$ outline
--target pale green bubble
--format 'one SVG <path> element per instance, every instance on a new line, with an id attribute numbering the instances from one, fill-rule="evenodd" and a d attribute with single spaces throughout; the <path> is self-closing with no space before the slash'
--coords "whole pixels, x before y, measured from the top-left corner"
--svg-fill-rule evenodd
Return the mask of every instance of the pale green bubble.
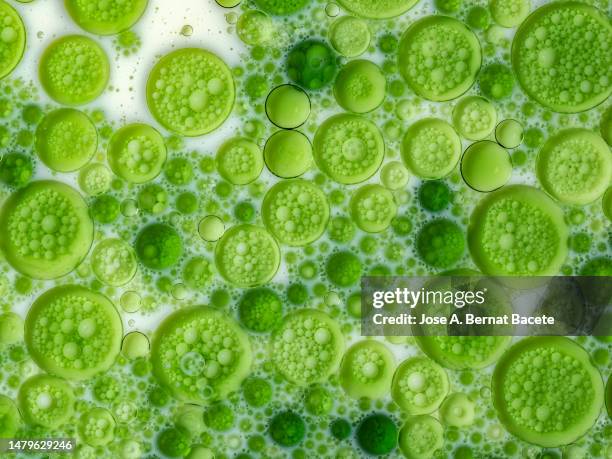
<path id="1" fill-rule="evenodd" d="M 530 0 L 492 0 L 489 4 L 489 6 L 493 20 L 501 26 L 510 28 L 518 26 L 526 18 L 530 11 Z"/>
<path id="2" fill-rule="evenodd" d="M 23 339 L 24 327 L 23 319 L 18 315 L 12 312 L 9 312 L 0 314 L 0 344 L 4 345 L 16 343 Z"/>
<path id="3" fill-rule="evenodd" d="M 327 119 L 319 127 L 314 137 L 313 148 L 315 161 L 318 167 L 336 181 L 343 184 L 353 184 L 362 182 L 373 175 L 379 168 L 385 153 L 385 144 L 381 133 L 375 124 L 363 117 L 357 115 L 341 114 Z"/>
<path id="4" fill-rule="evenodd" d="M 436 418 L 424 415 L 420 416 L 409 417 L 400 430 L 398 443 L 401 451 L 406 459 L 428 459 L 433 457 L 437 450 L 441 450 L 444 445 L 444 428 Z"/>
<path id="5" fill-rule="evenodd" d="M 24 52 L 26 41 L 26 30 L 19 14 L 9 3 L 2 1 L 0 4 L 0 17 L 2 28 L 0 31 L 0 78 L 3 78 L 10 74 L 20 62 Z"/>
<path id="6" fill-rule="evenodd" d="M 264 148 L 264 158 L 266 165 L 271 172 L 277 176 L 283 178 L 293 178 L 301 176 L 311 168 L 313 163 L 313 159 L 312 146 L 309 139 L 299 131 L 282 130 L 276 132 L 268 139 Z"/>
<path id="7" fill-rule="evenodd" d="M 602 196 L 612 181 L 612 157 L 609 147 L 601 137 L 587 129 L 575 128 L 561 131 L 549 138 L 538 153 L 536 167 L 537 176 L 542 186 L 552 197 L 563 203 L 583 205 L 594 201 Z"/>
<path id="8" fill-rule="evenodd" d="M 18 271 L 34 278 L 47 279 L 57 278 L 70 272 L 79 264 L 88 252 L 93 240 L 93 225 L 85 202 L 78 192 L 67 185 L 54 181 L 36 181 L 10 196 L 0 211 L 0 232 L 8 236 L 0 239 L 0 247 L 9 263 Z M 66 217 L 70 225 L 62 224 Z"/>
<path id="9" fill-rule="evenodd" d="M 355 113 L 366 113 L 374 110 L 381 105 L 385 97 L 386 91 L 386 79 L 381 69 L 375 64 L 367 60 L 353 60 L 346 64 L 340 71 L 336 78 L 334 85 L 334 95 L 339 105 L 346 110 Z"/>
<path id="10" fill-rule="evenodd" d="M 65 3 L 66 8 L 74 21 L 82 28 L 91 33 L 102 35 L 110 35 L 118 33 L 127 29 L 137 22 L 143 13 L 148 3 L 148 0 L 133 0 L 128 2 L 120 0 L 110 0 L 103 2 L 92 3 L 85 0 L 66 0 Z"/>
<path id="11" fill-rule="evenodd" d="M 400 42 L 399 53 L 399 68 L 402 75 L 410 87 L 420 96 L 432 101 L 445 101 L 453 99 L 465 93 L 473 84 L 480 68 L 482 59 L 480 45 L 477 37 L 466 25 L 456 19 L 444 16 L 428 16 L 415 22 L 406 30 Z"/>
<path id="12" fill-rule="evenodd" d="M 513 149 L 521 145 L 524 133 L 523 126 L 519 121 L 512 119 L 507 119 L 500 122 L 495 129 L 495 136 L 498 143 L 505 148 Z"/>
<path id="13" fill-rule="evenodd" d="M 108 444 L 114 439 L 115 433 L 116 422 L 110 411 L 103 408 L 93 408 L 82 415 L 79 420 L 78 427 L 79 435 L 88 445 L 95 446 L 102 446 Z"/>
<path id="14" fill-rule="evenodd" d="M 152 127 L 145 124 L 136 123 L 124 126 L 114 133 L 108 144 L 108 161 L 113 172 L 125 180 L 132 183 L 142 183 L 152 180 L 160 174 L 167 155 L 167 149 L 163 138 L 159 132 Z"/>
<path id="15" fill-rule="evenodd" d="M 438 408 L 449 392 L 449 380 L 446 371 L 432 360 L 424 357 L 413 357 L 405 360 L 398 367 L 393 377 L 391 392 L 393 399 L 405 413 L 412 415 L 419 415 L 432 413 Z"/>
<path id="16" fill-rule="evenodd" d="M 284 129 L 294 129 L 304 124 L 310 115 L 311 107 L 311 103 L 307 94 L 299 87 L 292 85 L 282 85 L 273 89 L 268 96 L 265 103 L 266 113 L 271 122 L 277 126 Z"/>
<path id="17" fill-rule="evenodd" d="M 137 332 L 129 332 L 123 339 L 121 347 L 121 353 L 127 358 L 131 360 L 138 358 L 147 356 L 150 349 L 149 339 L 143 333 Z"/>
<path id="18" fill-rule="evenodd" d="M 36 150 L 41 160 L 50 168 L 62 172 L 69 172 L 79 169 L 89 161 L 95 153 L 98 145 L 98 134 L 95 126 L 88 116 L 82 112 L 74 109 L 58 109 L 46 115 L 40 123 L 36 132 Z"/>
<path id="19" fill-rule="evenodd" d="M 115 286 L 120 286 L 129 282 L 134 276 L 137 270 L 137 260 L 133 249 L 128 243 L 120 239 L 105 239 L 96 245 L 92 252 L 91 261 L 93 272 L 100 281 L 108 285 Z"/>
<path id="20" fill-rule="evenodd" d="M 159 381 L 170 389 L 176 397 L 187 402 L 200 403 L 224 397 L 238 388 L 249 372 L 252 358 L 250 341 L 245 332 L 227 315 L 208 307 L 192 307 L 183 309 L 168 316 L 159 326 L 153 337 L 151 345 L 151 360 L 155 374 Z"/>
<path id="21" fill-rule="evenodd" d="M 74 413 L 75 394 L 70 385 L 64 380 L 60 378 L 52 376 L 40 374 L 32 377 L 28 379 L 21 385 L 18 396 L 19 406 L 25 421 L 30 424 L 41 426 L 52 429 L 57 428 L 70 421 Z"/>
<path id="22" fill-rule="evenodd" d="M 40 59 L 39 68 L 39 74 L 40 82 L 45 90 L 53 99 L 62 104 L 69 105 L 81 105 L 91 102 L 99 97 L 107 86 L 110 76 L 110 66 L 108 58 L 102 47 L 95 41 L 88 37 L 80 35 L 68 35 L 53 41 L 45 50 Z"/>
<path id="23" fill-rule="evenodd" d="M 351 198 L 350 206 L 351 210 L 351 215 L 358 227 L 367 232 L 376 233 L 383 231 L 390 226 L 392 219 L 396 216 L 397 208 L 393 195 L 390 191 L 379 185 L 366 185 L 358 189 Z"/>
<path id="24" fill-rule="evenodd" d="M 261 211 L 263 222 L 272 235 L 281 243 L 293 246 L 301 246 L 309 244 L 317 240 L 324 232 L 328 221 L 330 212 L 328 200 L 323 191 L 312 182 L 300 179 L 295 179 L 281 182 L 273 186 L 267 193 L 264 198 Z"/>
<path id="25" fill-rule="evenodd" d="M 410 176 L 408 171 L 403 164 L 397 161 L 393 161 L 386 164 L 381 170 L 380 175 L 381 183 L 387 188 L 393 191 L 404 188 L 408 183 Z"/>
<path id="26" fill-rule="evenodd" d="M 218 216 L 214 215 L 210 215 L 203 218 L 200 222 L 198 226 L 198 232 L 201 237 L 206 241 L 210 242 L 214 242 L 221 238 L 225 230 L 225 226 L 222 220 Z"/>
<path id="27" fill-rule="evenodd" d="M 367 0 L 338 0 L 339 4 L 348 11 L 358 16 L 367 18 L 380 19 L 392 18 L 398 16 L 412 8 L 419 0 L 379 0 L 375 1 Z"/>
<path id="28" fill-rule="evenodd" d="M 47 372 L 69 379 L 87 379 L 100 372 L 107 370 L 113 363 L 119 351 L 122 335 L 122 324 L 118 312 L 109 299 L 100 294 L 76 285 L 64 285 L 44 292 L 32 305 L 25 320 L 25 338 L 30 354 L 35 362 Z M 50 334 L 46 329 L 53 330 Z"/>
<path id="29" fill-rule="evenodd" d="M 329 29 L 329 39 L 331 44 L 338 53 L 348 58 L 356 57 L 366 52 L 370 44 L 371 38 L 371 33 L 368 24 L 361 19 L 349 16 L 343 16 L 332 23 Z"/>
<path id="30" fill-rule="evenodd" d="M 263 154 L 259 146 L 251 140 L 241 137 L 235 137 L 229 139 L 221 145 L 216 156 L 216 164 L 220 175 L 231 183 L 237 185 L 245 185 L 250 183 L 257 179 L 261 173 L 264 165 Z"/>
<path id="31" fill-rule="evenodd" d="M 248 10 L 239 17 L 236 28 L 239 37 L 246 45 L 260 45 L 265 44 L 271 40 L 274 32 L 274 25 L 270 18 L 263 12 L 255 10 Z"/>
<path id="32" fill-rule="evenodd" d="M 612 61 L 609 51 L 609 44 L 612 39 L 612 26 L 606 16 L 596 8 L 586 4 L 570 2 L 558 3 L 554 2 L 536 9 L 519 27 L 512 44 L 512 63 L 518 80 L 527 95 L 544 106 L 556 112 L 569 113 L 579 112 L 592 108 L 608 98 L 612 90 L 612 82 L 608 70 Z"/>
<path id="33" fill-rule="evenodd" d="M 372 398 L 380 398 L 389 392 L 395 366 L 395 359 L 391 351 L 380 342 L 373 340 L 364 340 L 353 345 L 345 352 L 340 368 L 340 383 L 348 395 L 355 398 L 367 397 Z"/>
<path id="34" fill-rule="evenodd" d="M 426 118 L 418 121 L 410 126 L 406 132 L 401 145 L 401 155 L 404 163 L 412 173 L 420 177 L 428 179 L 434 179 L 441 178 L 447 175 L 456 167 L 461 155 L 461 141 L 453 127 L 443 120 L 432 118 Z"/>
<path id="35" fill-rule="evenodd" d="M 465 152 L 461 161 L 461 172 L 464 180 L 470 187 L 478 191 L 485 192 L 489 192 L 498 189 L 508 182 L 512 174 L 512 164 L 508 152 L 497 144 L 489 141 L 481 141 L 471 145 Z"/>
<path id="36" fill-rule="evenodd" d="M 480 140 L 485 138 L 494 130 L 497 120 L 497 115 L 495 107 L 487 99 L 477 96 L 470 96 L 462 99 L 458 102 L 453 110 L 453 123 L 458 132 L 464 137 L 469 140 Z"/>
<path id="37" fill-rule="evenodd" d="M 442 422 L 448 426 L 459 427 L 466 427 L 472 424 L 475 420 L 475 403 L 466 395 L 462 393 L 453 393 L 445 399 L 440 408 L 440 415 Z"/>
<path id="38" fill-rule="evenodd" d="M 234 80 L 230 70 L 222 59 L 208 50 L 197 48 L 184 48 L 172 52 L 161 58 L 152 69 L 147 81 L 147 103 L 153 117 L 166 128 L 184 136 L 198 136 L 206 134 L 220 127 L 232 111 L 235 98 Z"/>

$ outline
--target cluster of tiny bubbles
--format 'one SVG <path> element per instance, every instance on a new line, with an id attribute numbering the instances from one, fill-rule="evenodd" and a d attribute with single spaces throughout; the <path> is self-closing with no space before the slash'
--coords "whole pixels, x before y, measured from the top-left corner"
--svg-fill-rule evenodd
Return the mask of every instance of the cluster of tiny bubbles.
<path id="1" fill-rule="evenodd" d="M 612 458 L 611 337 L 508 338 L 504 337 L 362 337 L 360 331 L 362 276 L 433 275 L 450 270 L 497 274 L 612 276 L 612 194 L 610 45 L 612 33 L 604 1 L 535 4 L 522 0 L 465 1 L 461 0 L 217 0 L 192 14 L 215 14 L 226 20 L 225 38 L 243 42 L 237 65 L 199 40 L 195 17 L 171 32 L 188 46 L 157 52 L 140 87 L 129 87 L 146 102 L 147 115 L 133 120 L 97 106 L 115 72 L 129 58 L 148 54 L 141 27 L 159 12 L 153 2 L 67 0 L 62 7 L 77 34 L 52 37 L 29 80 L 15 76 L 32 29 L 25 6 L 0 0 L 0 397 L 0 438 L 76 438 L 76 458 L 298 459 L 321 458 Z M 221 142 L 208 142 L 207 135 L 235 121 Z"/>

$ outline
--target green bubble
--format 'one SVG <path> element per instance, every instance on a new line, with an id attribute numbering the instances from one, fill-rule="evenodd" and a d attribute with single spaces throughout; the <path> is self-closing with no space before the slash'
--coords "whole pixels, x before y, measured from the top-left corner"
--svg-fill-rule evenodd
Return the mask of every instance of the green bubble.
<path id="1" fill-rule="evenodd" d="M 463 3 L 463 0 L 435 0 L 434 3 L 437 9 L 441 12 L 447 14 L 454 13 L 458 11 L 461 7 Z"/>
<path id="2" fill-rule="evenodd" d="M 530 0 L 490 0 L 489 7 L 494 21 L 503 27 L 511 28 L 520 25 L 528 15 L 530 11 Z"/>
<path id="3" fill-rule="evenodd" d="M 527 95 L 544 106 L 556 112 L 571 113 L 587 110 L 607 99 L 612 91 L 612 84 L 608 70 L 612 64 L 612 57 L 609 52 L 609 44 L 612 40 L 612 26 L 606 16 L 594 7 L 576 2 L 553 2 L 537 9 L 520 26 L 514 38 L 512 46 L 512 64 L 519 83 Z"/>
<path id="4" fill-rule="evenodd" d="M 68 12 L 74 21 L 82 28 L 88 32 L 100 35 L 112 35 L 128 29 L 137 22 L 144 12 L 149 0 L 134 0 L 128 1 L 116 0 L 112 0 L 101 2 L 93 2 L 86 0 L 65 0 L 65 5 Z"/>
<path id="5" fill-rule="evenodd" d="M 299 131 L 293 131 L 281 130 L 273 134 L 267 141 L 264 148 L 264 158 L 266 165 L 271 172 L 277 176 L 283 178 L 294 178 L 302 175 L 311 168 L 313 161 L 312 145 L 307 137 Z"/>
<path id="6" fill-rule="evenodd" d="M 465 250 L 465 238 L 463 230 L 454 222 L 445 218 L 440 218 L 431 221 L 424 225 L 420 230 L 417 237 L 416 246 L 419 256 L 430 266 L 438 268 L 449 268 L 461 259 Z"/>
<path id="7" fill-rule="evenodd" d="M 361 19 L 350 16 L 342 16 L 334 21 L 330 26 L 328 34 L 329 40 L 333 48 L 340 54 L 348 58 L 356 57 L 366 52 L 370 44 L 371 38 L 371 33 L 368 24 Z"/>
<path id="8" fill-rule="evenodd" d="M 568 232 L 561 209 L 541 191 L 525 185 L 511 185 L 503 188 L 487 196 L 481 201 L 472 214 L 468 231 L 468 243 L 473 260 L 482 272 L 491 275 L 554 275 L 559 271 L 567 255 L 567 238 Z"/>
<path id="9" fill-rule="evenodd" d="M 4 204 L 0 212 L 0 233 L 7 236 L 0 239 L 0 246 L 8 262 L 19 272 L 37 279 L 53 279 L 69 273 L 81 262 L 89 250 L 93 237 L 93 224 L 88 214 L 87 206 L 80 195 L 68 185 L 53 181 L 36 181 L 12 194 Z"/>
<path id="10" fill-rule="evenodd" d="M 95 198 L 91 205 L 90 210 L 91 216 L 95 221 L 104 224 L 115 222 L 119 216 L 121 210 L 121 206 L 118 200 L 114 197 L 110 195 L 103 195 Z"/>
<path id="11" fill-rule="evenodd" d="M 207 50 L 196 48 L 184 48 L 172 52 L 162 57 L 152 70 L 148 78 L 146 91 L 148 108 L 155 119 L 167 129 L 186 136 L 199 136 L 215 130 L 224 122 L 231 112 L 234 104 L 235 94 L 234 82 L 230 69 L 218 56 Z"/>
<path id="12" fill-rule="evenodd" d="M 524 131 L 522 125 L 519 121 L 512 119 L 507 119 L 500 122 L 495 129 L 495 136 L 498 143 L 505 148 L 513 149 L 518 147 L 522 143 Z"/>
<path id="13" fill-rule="evenodd" d="M 192 403 L 204 403 L 221 398 L 239 388 L 242 381 L 249 373 L 252 359 L 251 346 L 248 337 L 235 321 L 225 314 L 209 307 L 198 306 L 185 308 L 166 317 L 156 330 L 151 343 L 151 361 L 153 365 L 153 371 L 160 383 L 169 388 L 178 399 Z"/>
<path id="14" fill-rule="evenodd" d="M 187 429 L 180 427 L 169 427 L 160 432 L 157 438 L 156 443 L 158 448 L 165 456 L 173 458 L 181 458 L 187 456 L 191 451 L 191 445 L 190 447 L 191 440 Z"/>
<path id="15" fill-rule="evenodd" d="M 487 99 L 477 96 L 469 96 L 462 99 L 458 102 L 453 110 L 453 123 L 458 132 L 464 137 L 469 140 L 481 140 L 488 136 L 494 129 L 497 121 L 497 116 L 495 108 Z"/>
<path id="16" fill-rule="evenodd" d="M 320 41 L 308 40 L 296 45 L 289 53 L 286 60 L 286 64 L 287 72 L 292 81 L 308 90 L 317 90 L 322 88 L 331 82 L 335 76 L 337 67 L 334 54 L 326 44 Z"/>
<path id="17" fill-rule="evenodd" d="M 11 187 L 18 188 L 25 186 L 30 180 L 33 174 L 33 163 L 31 158 L 21 153 L 10 153 L 0 158 L 0 181 Z"/>
<path id="18" fill-rule="evenodd" d="M 210 428 L 216 431 L 226 431 L 232 428 L 235 420 L 234 414 L 229 406 L 223 403 L 215 403 L 206 409 L 203 416 L 205 424 Z"/>
<path id="19" fill-rule="evenodd" d="M 217 153 L 216 158 L 217 169 L 220 175 L 234 185 L 243 185 L 251 183 L 258 178 L 263 169 L 264 163 L 262 151 L 257 144 L 247 138 L 239 137 L 233 137 L 222 144 Z"/>
<path id="20" fill-rule="evenodd" d="M 194 257 L 187 262 L 183 268 L 182 275 L 183 280 L 188 287 L 195 290 L 201 290 L 207 287 L 212 281 L 214 274 L 214 264 L 209 260 L 203 257 Z"/>
<path id="21" fill-rule="evenodd" d="M 286 84 L 274 88 L 269 94 L 265 103 L 266 113 L 270 121 L 277 126 L 284 129 L 294 129 L 304 124 L 310 115 L 311 107 L 310 97 L 300 88 L 291 84 Z"/>
<path id="22" fill-rule="evenodd" d="M 91 163 L 80 170 L 78 180 L 79 185 L 82 191 L 88 195 L 93 196 L 107 192 L 111 188 L 112 175 L 108 168 L 102 164 L 98 163 Z"/>
<path id="23" fill-rule="evenodd" d="M 156 270 L 162 270 L 176 265 L 183 253 L 183 244 L 181 238 L 175 229 L 169 225 L 158 223 L 154 223 L 143 228 L 138 235 L 135 242 L 135 247 L 136 253 L 139 259 L 146 267 Z"/>
<path id="24" fill-rule="evenodd" d="M 226 231 L 223 236 L 217 243 L 215 250 L 215 264 L 220 274 L 229 282 L 240 287 L 253 287 L 267 282 L 273 278 L 277 271 L 280 263 L 280 251 L 278 245 L 270 233 L 263 228 L 252 225 L 244 224 L 235 226 Z"/>
<path id="25" fill-rule="evenodd" d="M 277 183 L 267 192 L 264 198 L 261 211 L 263 222 L 272 235 L 281 243 L 293 246 L 301 246 L 309 244 L 315 241 L 324 233 L 329 217 L 329 206 L 327 198 L 321 189 L 312 182 L 300 179 L 294 179 Z"/>
<path id="26" fill-rule="evenodd" d="M 452 194 L 450 189 L 446 183 L 442 181 L 434 180 L 425 182 L 419 187 L 418 196 L 419 202 L 423 208 L 432 212 L 440 212 L 448 207 L 452 199 Z"/>
<path id="27" fill-rule="evenodd" d="M 393 399 L 406 414 L 415 415 L 429 414 L 436 410 L 449 392 L 449 380 L 446 371 L 433 361 L 425 357 L 411 357 L 402 362 L 398 367 L 393 377 L 391 393 Z"/>
<path id="28" fill-rule="evenodd" d="M 78 35 L 68 35 L 55 40 L 46 48 L 40 59 L 39 70 L 39 76 L 41 84 L 50 97 L 63 105 L 81 105 L 91 102 L 99 97 L 105 89 L 108 83 L 110 74 L 110 67 L 107 55 L 101 46 L 89 37 Z"/>
<path id="29" fill-rule="evenodd" d="M 168 202 L 168 194 L 160 185 L 154 184 L 149 184 L 141 189 L 138 194 L 138 207 L 143 211 L 155 215 L 162 213 L 166 209 Z"/>
<path id="30" fill-rule="evenodd" d="M 287 298 L 290 303 L 298 305 L 303 304 L 308 300 L 309 296 L 308 289 L 302 284 L 295 283 L 290 285 L 287 289 Z"/>
<path id="31" fill-rule="evenodd" d="M 254 46 L 255 45 L 264 45 L 271 41 L 274 31 L 274 25 L 270 17 L 261 11 L 253 10 L 249 10 L 240 15 L 236 26 L 236 30 L 239 37 L 245 44 Z"/>
<path id="32" fill-rule="evenodd" d="M 389 227 L 397 212 L 397 207 L 392 193 L 380 185 L 374 184 L 363 186 L 355 191 L 350 202 L 351 215 L 358 227 L 364 231 L 372 233 L 377 233 L 383 231 Z"/>
<path id="33" fill-rule="evenodd" d="M 346 419 L 338 418 L 331 422 L 330 427 L 330 432 L 335 439 L 340 440 L 345 440 L 350 436 L 351 432 L 351 425 Z"/>
<path id="34" fill-rule="evenodd" d="M 115 132 L 109 142 L 107 151 L 109 164 L 113 172 L 130 183 L 143 183 L 151 180 L 159 175 L 166 160 L 167 151 L 165 143 L 160 133 L 149 125 L 137 123 L 124 126 Z"/>
<path id="35" fill-rule="evenodd" d="M 512 95 L 515 80 L 511 68 L 505 65 L 497 63 L 493 63 L 483 68 L 479 75 L 479 87 L 485 97 L 495 100 L 499 100 L 507 98 Z"/>
<path id="36" fill-rule="evenodd" d="M 278 444 L 285 447 L 290 447 L 299 444 L 303 439 L 306 433 L 306 425 L 303 419 L 298 414 L 293 411 L 284 411 L 275 415 L 270 422 L 269 433 L 272 439 Z"/>
<path id="37" fill-rule="evenodd" d="M 80 169 L 92 158 L 96 151 L 98 142 L 98 134 L 95 126 L 88 116 L 76 109 L 63 108 L 55 110 L 47 114 L 39 124 L 36 131 L 36 151 L 42 162 L 52 169 L 61 172 L 68 172 Z"/>
<path id="38" fill-rule="evenodd" d="M 338 0 L 338 3 L 346 10 L 351 13 L 361 17 L 375 19 L 386 19 L 398 16 L 406 12 L 416 4 L 419 0 Z"/>
<path id="39" fill-rule="evenodd" d="M 271 14 L 276 15 L 288 15 L 293 14 L 302 9 L 311 1 L 309 0 L 256 0 L 255 3 L 263 10 Z"/>
<path id="40" fill-rule="evenodd" d="M 0 395 L 0 438 L 13 438 L 17 432 L 21 424 L 21 417 L 17 407 L 12 399 L 3 395 Z"/>
<path id="41" fill-rule="evenodd" d="M 63 285 L 47 291 L 37 298 L 30 308 L 25 321 L 25 340 L 32 359 L 43 369 L 52 374 L 69 379 L 87 379 L 100 372 L 107 370 L 113 363 L 119 351 L 122 337 L 122 326 L 121 319 L 115 307 L 107 297 L 77 285 Z"/>
<path id="42" fill-rule="evenodd" d="M 488 9 L 482 6 L 473 6 L 467 11 L 466 21 L 469 26 L 475 29 L 485 30 L 489 27 L 490 23 L 491 17 L 490 13 Z"/>
<path id="43" fill-rule="evenodd" d="M 548 139 L 537 155 L 536 170 L 538 179 L 545 191 L 558 201 L 568 204 L 583 205 L 594 201 L 602 196 L 612 181 L 612 157 L 609 147 L 601 137 L 589 130 L 580 128 L 564 129 Z"/>
<path id="44" fill-rule="evenodd" d="M 269 332 L 278 326 L 282 320 L 282 304 L 278 295 L 272 290 L 268 288 L 257 288 L 248 291 L 243 295 L 238 304 L 239 315 L 241 323 L 249 330 L 261 333 Z"/>
<path id="45" fill-rule="evenodd" d="M 434 457 L 436 451 L 441 450 L 444 445 L 444 429 L 438 420 L 431 416 L 423 415 L 408 418 L 400 430 L 398 443 L 401 451 L 406 459 L 430 459 Z"/>
<path id="46" fill-rule="evenodd" d="M 355 113 L 366 113 L 374 110 L 381 105 L 385 97 L 386 89 L 386 79 L 380 68 L 375 64 L 367 60 L 353 60 L 348 63 L 341 69 L 336 78 L 334 85 L 334 95 L 339 105 L 346 110 Z"/>
<path id="47" fill-rule="evenodd" d="M 26 31 L 22 19 L 17 11 L 5 1 L 0 1 L 0 19 L 2 26 L 0 33 L 0 79 L 4 78 L 12 72 L 21 60 L 24 52 L 26 41 Z"/>
<path id="48" fill-rule="evenodd" d="M 509 180 L 512 174 L 512 164 L 509 153 L 496 143 L 489 141 L 481 141 L 473 144 L 465 151 L 461 161 L 461 173 L 464 180 L 468 185 L 475 190 L 482 192 L 488 192 L 496 190 L 506 184 Z"/>
<path id="49" fill-rule="evenodd" d="M 225 230 L 225 225 L 223 221 L 218 216 L 214 215 L 208 215 L 202 219 L 198 225 L 198 232 L 201 238 L 206 241 L 211 242 L 215 242 L 221 238 Z"/>
<path id="50" fill-rule="evenodd" d="M 396 161 L 392 161 L 385 164 L 381 170 L 380 175 L 381 183 L 387 188 L 393 191 L 402 189 L 408 184 L 409 178 L 409 173 L 402 163 Z"/>
<path id="51" fill-rule="evenodd" d="M 481 65 L 481 51 L 478 39 L 461 21 L 445 16 L 428 16 L 413 23 L 406 31 L 402 37 L 399 50 L 399 67 L 402 75 L 410 87 L 420 96 L 433 101 L 447 101 L 458 97 L 467 91 L 473 84 Z"/>
<path id="52" fill-rule="evenodd" d="M 21 412 L 25 421 L 30 424 L 42 426 L 51 429 L 55 429 L 65 424 L 72 418 L 74 411 L 75 396 L 72 388 L 66 381 L 60 378 L 52 376 L 40 374 L 32 377 L 23 382 L 20 388 L 18 396 L 18 401 Z"/>
<path id="53" fill-rule="evenodd" d="M 333 253 L 328 259 L 326 266 L 326 272 L 328 277 L 332 283 L 340 287 L 348 287 L 359 282 L 363 269 L 361 261 L 353 252 L 345 251 Z"/>
<path id="54" fill-rule="evenodd" d="M 189 184 L 193 178 L 194 174 L 193 167 L 187 159 L 182 157 L 170 159 L 164 166 L 164 172 L 167 179 L 171 184 L 178 186 L 183 186 Z"/>
<path id="55" fill-rule="evenodd" d="M 7 345 L 17 343 L 23 339 L 23 328 L 24 326 L 23 321 L 20 316 L 12 312 L 7 312 L 0 315 L 0 345 Z"/>
<path id="56" fill-rule="evenodd" d="M 315 162 L 319 168 L 337 182 L 343 184 L 355 184 L 366 180 L 374 174 L 381 165 L 385 152 L 385 147 L 383 137 L 376 125 L 367 119 L 357 115 L 341 114 L 330 117 L 320 125 L 315 135 L 313 144 Z"/>
<path id="57" fill-rule="evenodd" d="M 253 407 L 261 407 L 269 403 L 272 398 L 272 385 L 265 379 L 253 376 L 251 376 L 244 380 L 242 386 L 243 396 L 248 404 Z"/>
<path id="58" fill-rule="evenodd" d="M 385 455 L 394 450 L 397 445 L 398 432 L 397 427 L 394 422 L 389 416 L 379 413 L 374 413 L 364 418 L 357 427 L 355 434 L 358 444 L 362 450 L 371 455 Z"/>
<path id="59" fill-rule="evenodd" d="M 437 179 L 448 175 L 455 167 L 461 157 L 461 140 L 451 125 L 439 119 L 431 118 L 426 118 L 418 121 L 410 126 L 406 132 L 401 145 L 401 156 L 404 163 L 409 170 L 419 177 L 429 179 Z"/>
<path id="60" fill-rule="evenodd" d="M 334 400 L 331 393 L 323 387 L 318 385 L 312 387 L 306 392 L 304 400 L 304 405 L 307 412 L 315 416 L 324 416 L 329 414 L 334 405 Z"/>
<path id="61" fill-rule="evenodd" d="M 180 212 L 185 215 L 193 214 L 198 208 L 198 199 L 194 193 L 190 192 L 183 192 L 177 196 L 176 201 L 176 209 Z"/>
<path id="62" fill-rule="evenodd" d="M 380 342 L 373 340 L 364 340 L 353 345 L 346 351 L 341 364 L 339 375 L 342 387 L 349 396 L 356 398 L 366 397 L 371 398 L 380 398 L 386 395 L 389 391 L 395 367 L 395 358 L 389 349 Z"/>
<path id="63" fill-rule="evenodd" d="M 149 340 L 146 335 L 135 331 L 127 334 L 123 339 L 121 347 L 121 351 L 122 355 L 131 360 L 137 359 L 143 357 L 145 357 L 149 354 L 150 346 Z"/>
<path id="64" fill-rule="evenodd" d="M 233 8 L 239 5 L 240 4 L 242 0 L 216 0 L 217 4 L 222 7 L 227 8 Z"/>
<path id="65" fill-rule="evenodd" d="M 136 256 L 131 246 L 121 239 L 105 239 L 96 245 L 91 256 L 91 263 L 94 273 L 99 280 L 107 285 L 116 286 L 120 286 L 129 282 L 135 274 L 137 269 L 137 263 Z"/>
<path id="66" fill-rule="evenodd" d="M 439 411 L 441 420 L 445 425 L 455 427 L 466 427 L 472 425 L 475 420 L 475 404 L 468 396 L 462 393 L 453 393 L 446 398 L 442 404 Z"/>
<path id="67" fill-rule="evenodd" d="M 326 314 L 320 311 L 309 309 L 300 309 L 286 316 L 281 326 L 273 332 L 270 349 L 271 358 L 275 365 L 278 372 L 290 382 L 300 386 L 306 386 L 318 382 L 323 382 L 338 369 L 344 349 L 344 338 L 338 324 Z"/>
<path id="68" fill-rule="evenodd" d="M 612 259 L 607 257 L 595 257 L 586 262 L 582 268 L 581 267 L 580 274 L 583 276 L 612 276 Z"/>
<path id="69" fill-rule="evenodd" d="M 82 440 L 89 445 L 94 446 L 102 446 L 108 444 L 114 439 L 115 433 L 116 421 L 110 412 L 103 408 L 93 408 L 81 416 L 79 420 L 78 427 L 79 434 Z"/>
<path id="70" fill-rule="evenodd" d="M 570 339 L 563 337 L 534 337 L 521 340 L 506 352 L 494 370 L 492 384 L 492 399 L 500 420 L 510 433 L 530 443 L 545 447 L 555 447 L 572 443 L 590 430 L 598 418 L 604 401 L 604 388 L 600 373 L 592 364 L 586 351 Z"/>

